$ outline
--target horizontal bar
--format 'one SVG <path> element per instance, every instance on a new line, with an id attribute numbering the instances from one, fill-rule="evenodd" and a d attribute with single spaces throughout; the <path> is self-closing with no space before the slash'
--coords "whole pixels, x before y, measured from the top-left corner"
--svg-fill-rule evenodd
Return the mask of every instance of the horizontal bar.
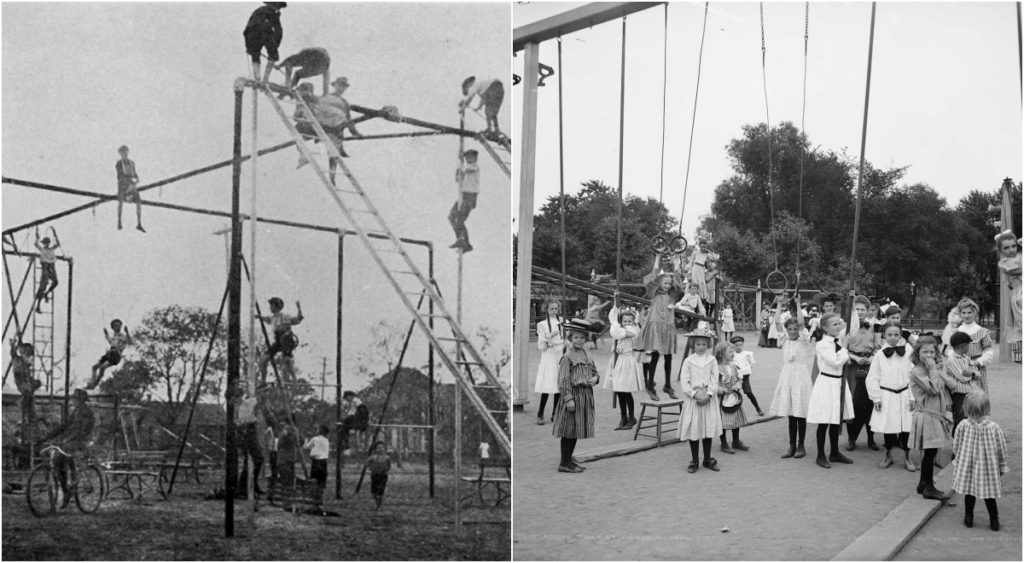
<path id="1" fill-rule="evenodd" d="M 431 429 L 435 426 L 425 425 L 416 425 L 394 424 L 372 424 L 372 423 L 368 425 L 370 426 L 382 428 L 412 428 Z M 341 425 L 342 423 L 338 421 L 337 425 Z"/>
<path id="2" fill-rule="evenodd" d="M 36 253 L 15 251 L 7 250 L 3 250 L 3 254 L 6 255 L 25 257 L 39 258 L 40 254 Z M 56 260 L 69 262 L 69 263 L 73 262 L 73 258 L 64 256 L 55 256 Z"/>
<path id="3" fill-rule="evenodd" d="M 526 43 L 539 43 L 585 29 L 641 11 L 664 4 L 664 2 L 595 2 L 513 29 L 513 52 L 524 51 Z"/>

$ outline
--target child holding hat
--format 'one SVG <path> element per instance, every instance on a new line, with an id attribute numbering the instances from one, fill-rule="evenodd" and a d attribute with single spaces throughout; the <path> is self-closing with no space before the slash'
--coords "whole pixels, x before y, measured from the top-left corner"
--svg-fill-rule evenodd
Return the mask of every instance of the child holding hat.
<path id="1" fill-rule="evenodd" d="M 719 372 L 718 392 L 720 396 L 722 425 L 721 446 L 722 451 L 729 454 L 734 454 L 735 450 L 746 451 L 750 449 L 739 440 L 739 429 L 748 423 L 742 407 L 742 379 L 739 375 L 737 368 L 733 363 L 736 352 L 735 346 L 724 341 L 716 346 L 714 352 Z M 733 443 L 731 448 L 727 440 L 726 430 L 732 430 Z"/>
<path id="2" fill-rule="evenodd" d="M 580 473 L 585 470 L 574 462 L 572 456 L 578 439 L 592 438 L 595 434 L 595 406 L 593 388 L 600 380 L 594 361 L 585 350 L 584 345 L 593 330 L 589 323 L 582 319 L 574 319 L 567 324 L 570 347 L 559 361 L 558 376 L 558 387 L 562 398 L 556 408 L 553 430 L 553 435 L 561 440 L 561 460 L 558 468 L 559 472 Z"/>
<path id="3" fill-rule="evenodd" d="M 703 467 L 719 472 L 718 462 L 711 456 L 712 439 L 723 434 L 722 422 L 718 396 L 719 369 L 714 355 L 709 352 L 713 334 L 705 328 L 700 327 L 684 336 L 692 339 L 694 352 L 686 357 L 681 368 L 680 377 L 681 389 L 684 395 L 681 415 L 678 428 L 678 438 L 682 441 L 689 441 L 692 459 L 687 469 L 690 474 L 698 471 L 699 449 L 702 445 L 704 456 Z"/>

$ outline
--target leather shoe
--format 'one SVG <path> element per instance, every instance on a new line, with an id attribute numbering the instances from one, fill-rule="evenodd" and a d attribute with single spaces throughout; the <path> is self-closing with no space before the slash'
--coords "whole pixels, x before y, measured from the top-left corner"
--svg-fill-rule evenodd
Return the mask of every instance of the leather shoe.
<path id="1" fill-rule="evenodd" d="M 835 463 L 852 464 L 854 461 L 840 453 L 834 453 L 829 456 L 829 461 Z"/>
<path id="2" fill-rule="evenodd" d="M 998 517 L 994 517 L 990 519 L 990 526 L 991 530 L 995 531 L 999 531 L 1000 527 L 1000 523 L 999 522 Z"/>
<path id="3" fill-rule="evenodd" d="M 733 448 L 725 441 L 723 441 L 721 445 L 721 451 L 728 454 L 734 454 L 735 452 Z"/>
<path id="4" fill-rule="evenodd" d="M 619 425 L 613 430 L 617 431 L 626 429 L 626 417 L 621 417 L 620 420 Z"/>
<path id="5" fill-rule="evenodd" d="M 909 454 L 906 454 L 905 459 L 904 465 L 907 470 L 912 472 L 916 471 L 916 467 L 914 463 L 912 461 L 909 456 Z"/>
<path id="6" fill-rule="evenodd" d="M 571 473 L 582 473 L 583 469 L 578 467 L 558 465 L 558 472 Z"/>
<path id="7" fill-rule="evenodd" d="M 713 471 L 719 471 L 717 460 L 713 458 L 708 458 L 703 462 L 703 466 Z"/>
<path id="8" fill-rule="evenodd" d="M 539 425 L 545 425 L 545 421 L 543 417 L 537 417 L 536 424 Z"/>
<path id="9" fill-rule="evenodd" d="M 679 398 L 676 396 L 673 388 L 668 386 L 664 386 L 662 390 L 664 392 L 672 399 L 675 400 Z"/>
<path id="10" fill-rule="evenodd" d="M 846 450 L 849 451 L 853 451 L 856 449 L 856 445 L 854 441 L 850 440 L 846 446 Z"/>
<path id="11" fill-rule="evenodd" d="M 806 452 L 804 447 L 802 443 L 797 445 L 796 453 L 793 458 L 802 458 L 806 456 Z"/>
<path id="12" fill-rule="evenodd" d="M 687 469 L 688 473 L 695 473 L 698 469 L 698 463 L 697 461 L 693 461 L 688 465 Z"/>
<path id="13" fill-rule="evenodd" d="M 751 449 L 742 442 L 738 439 L 733 441 L 732 447 L 734 450 L 747 451 Z"/>
<path id="14" fill-rule="evenodd" d="M 632 417 L 627 420 L 626 427 L 625 429 L 627 430 L 632 428 L 637 424 L 637 420 Z"/>
<path id="15" fill-rule="evenodd" d="M 923 496 L 925 499 L 936 500 L 945 500 L 951 497 L 949 493 L 941 491 L 935 488 L 933 484 L 930 484 L 924 488 Z"/>
<path id="16" fill-rule="evenodd" d="M 925 483 L 921 482 L 917 485 L 916 490 L 917 494 L 923 494 L 926 487 Z"/>
<path id="17" fill-rule="evenodd" d="M 880 451 L 880 447 L 872 440 L 868 442 L 868 446 L 871 450 L 876 451 Z"/>
<path id="18" fill-rule="evenodd" d="M 965 526 L 969 528 L 973 528 L 973 514 L 969 514 L 971 515 L 965 515 L 963 522 L 964 522 Z"/>
<path id="19" fill-rule="evenodd" d="M 831 466 L 828 460 L 823 456 L 819 456 L 816 460 L 816 464 L 821 467 L 827 469 L 831 467 Z"/>
<path id="20" fill-rule="evenodd" d="M 880 469 L 884 469 L 892 465 L 893 461 L 891 455 L 887 454 L 884 459 L 880 462 L 878 466 Z"/>
<path id="21" fill-rule="evenodd" d="M 795 451 L 796 453 L 796 449 L 795 445 L 791 444 L 790 445 L 789 450 L 784 454 L 780 457 L 784 459 L 794 457 Z"/>
<path id="22" fill-rule="evenodd" d="M 580 472 L 582 472 L 586 470 L 586 468 L 573 462 L 570 464 L 570 468 L 576 469 Z"/>

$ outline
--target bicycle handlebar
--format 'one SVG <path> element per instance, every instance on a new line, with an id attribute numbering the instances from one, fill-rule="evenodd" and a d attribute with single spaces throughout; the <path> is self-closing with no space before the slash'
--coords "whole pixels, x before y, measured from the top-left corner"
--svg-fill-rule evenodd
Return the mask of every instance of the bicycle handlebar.
<path id="1" fill-rule="evenodd" d="M 57 445 L 50 445 L 40 450 L 40 453 L 48 453 L 53 450 L 56 450 L 56 452 L 68 457 L 72 457 L 71 455 L 64 451 Z"/>

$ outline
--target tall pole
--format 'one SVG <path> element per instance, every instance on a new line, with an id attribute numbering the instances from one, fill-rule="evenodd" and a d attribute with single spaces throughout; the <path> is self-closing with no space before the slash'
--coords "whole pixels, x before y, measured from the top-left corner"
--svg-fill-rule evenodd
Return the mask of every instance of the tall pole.
<path id="1" fill-rule="evenodd" d="M 344 231 L 338 231 L 338 272 L 337 295 L 336 328 L 336 404 L 335 409 L 336 423 L 340 423 L 342 415 L 341 409 L 342 401 L 342 358 L 343 326 L 343 287 L 344 245 L 345 235 Z M 336 457 L 335 477 L 336 485 L 336 499 L 341 500 L 343 453 L 340 432 L 336 432 L 336 445 L 335 449 Z"/>
<path id="2" fill-rule="evenodd" d="M 564 163 L 563 140 L 563 120 L 562 89 L 563 80 L 562 51 L 562 41 L 559 36 L 557 44 L 558 50 L 558 85 L 559 137 L 559 160 L 560 182 L 560 200 L 559 211 L 561 236 L 560 240 L 561 262 L 561 303 L 560 312 L 563 317 L 567 316 L 566 276 L 565 225 Z M 543 314 L 544 318 L 548 318 L 549 312 L 544 309 Z"/>
<path id="3" fill-rule="evenodd" d="M 1012 355 L 1011 343 L 1009 339 L 1010 335 L 1005 328 L 1012 317 L 1011 310 L 1011 291 L 1001 271 L 998 276 L 999 296 L 999 322 L 998 326 L 999 354 L 1000 362 L 1015 361 Z M 1006 178 L 1001 187 L 1001 208 L 1000 229 L 1016 232 L 1013 220 L 1013 210 L 1010 189 L 1014 185 L 1012 179 Z"/>
<path id="4" fill-rule="evenodd" d="M 1022 97 L 1022 101 L 1024 101 L 1024 34 L 1022 34 L 1021 7 L 1021 2 L 1016 2 L 1017 19 L 1018 29 L 1018 44 L 1019 66 L 1019 72 Z"/>
<path id="5" fill-rule="evenodd" d="M 534 204 L 537 124 L 537 87 L 539 68 L 539 43 L 526 43 L 525 52 L 525 68 L 523 80 L 524 91 L 519 188 L 518 238 L 513 363 L 515 372 L 512 385 L 513 409 L 521 411 L 529 401 L 530 306 L 533 241 L 533 208 Z"/>
<path id="6" fill-rule="evenodd" d="M 428 417 L 430 427 L 428 463 L 429 479 L 429 490 L 430 498 L 435 498 L 435 414 L 434 393 L 435 389 L 434 354 L 434 346 L 428 346 L 428 374 L 429 378 L 428 401 L 429 412 Z M 428 274 L 431 284 L 434 284 L 434 252 L 433 245 L 428 245 Z M 433 326 L 434 303 L 433 299 L 428 299 L 428 321 L 431 332 L 433 333 Z"/>
<path id="7" fill-rule="evenodd" d="M 254 395 L 255 391 L 256 369 L 256 329 L 257 321 L 255 317 L 257 309 L 257 267 L 256 244 L 258 222 L 257 203 L 258 128 L 258 103 L 259 91 L 257 87 L 252 87 L 252 134 L 251 151 L 252 155 L 251 168 L 251 185 L 249 218 L 250 222 L 249 297 L 250 304 L 249 311 L 249 341 L 248 370 L 246 374 L 245 389 L 246 393 Z M 249 471 L 255 469 L 255 463 L 250 468 L 247 463 L 242 466 L 246 468 L 247 498 L 255 499 L 255 489 L 256 475 L 248 475 Z"/>
<path id="8" fill-rule="evenodd" d="M 68 263 L 67 298 L 67 312 L 65 346 L 65 368 L 64 401 L 62 411 L 62 423 L 66 422 L 69 410 L 69 401 L 71 362 L 72 317 L 73 275 L 73 260 L 69 258 Z"/>
<path id="9" fill-rule="evenodd" d="M 621 71 L 620 94 L 620 128 L 619 145 L 618 196 L 616 204 L 617 220 L 616 270 L 615 277 L 615 292 L 619 292 L 620 286 L 622 243 L 622 211 L 623 189 L 623 174 L 624 126 L 624 107 L 626 72 L 626 17 L 623 15 L 622 22 Z M 614 305 L 618 307 L 618 301 L 616 297 Z"/>
<path id="10" fill-rule="evenodd" d="M 456 532 L 462 532 L 461 497 L 462 428 L 462 387 L 459 377 L 456 377 L 456 383 L 454 387 L 455 397 L 455 406 L 454 410 L 455 422 L 454 466 L 455 470 L 454 480 L 455 484 L 455 510 Z M 460 248 L 458 252 L 457 312 L 457 323 L 462 327 L 462 291 L 463 269 L 463 252 Z M 456 358 L 461 359 L 461 344 L 457 343 Z"/>
<path id="11" fill-rule="evenodd" d="M 868 61 L 866 87 L 859 170 L 857 186 L 857 192 L 850 273 L 850 282 L 849 287 L 850 291 L 856 291 L 856 281 L 855 276 L 858 244 L 859 226 L 862 198 L 862 191 L 864 174 L 865 152 L 869 107 L 872 61 L 873 53 L 873 43 L 875 24 L 876 2 L 872 2 Z M 851 296 L 848 305 L 847 323 L 851 318 L 853 305 Z"/>
<path id="12" fill-rule="evenodd" d="M 234 537 L 234 498 L 236 490 L 238 465 L 235 420 L 236 412 L 235 401 L 240 375 L 241 335 L 240 330 L 241 281 L 242 226 L 240 212 L 242 101 L 244 82 L 235 81 L 233 153 L 234 159 L 232 167 L 232 211 L 231 258 L 229 275 L 227 384 L 226 397 L 226 441 L 225 512 L 224 521 L 226 537 Z"/>

